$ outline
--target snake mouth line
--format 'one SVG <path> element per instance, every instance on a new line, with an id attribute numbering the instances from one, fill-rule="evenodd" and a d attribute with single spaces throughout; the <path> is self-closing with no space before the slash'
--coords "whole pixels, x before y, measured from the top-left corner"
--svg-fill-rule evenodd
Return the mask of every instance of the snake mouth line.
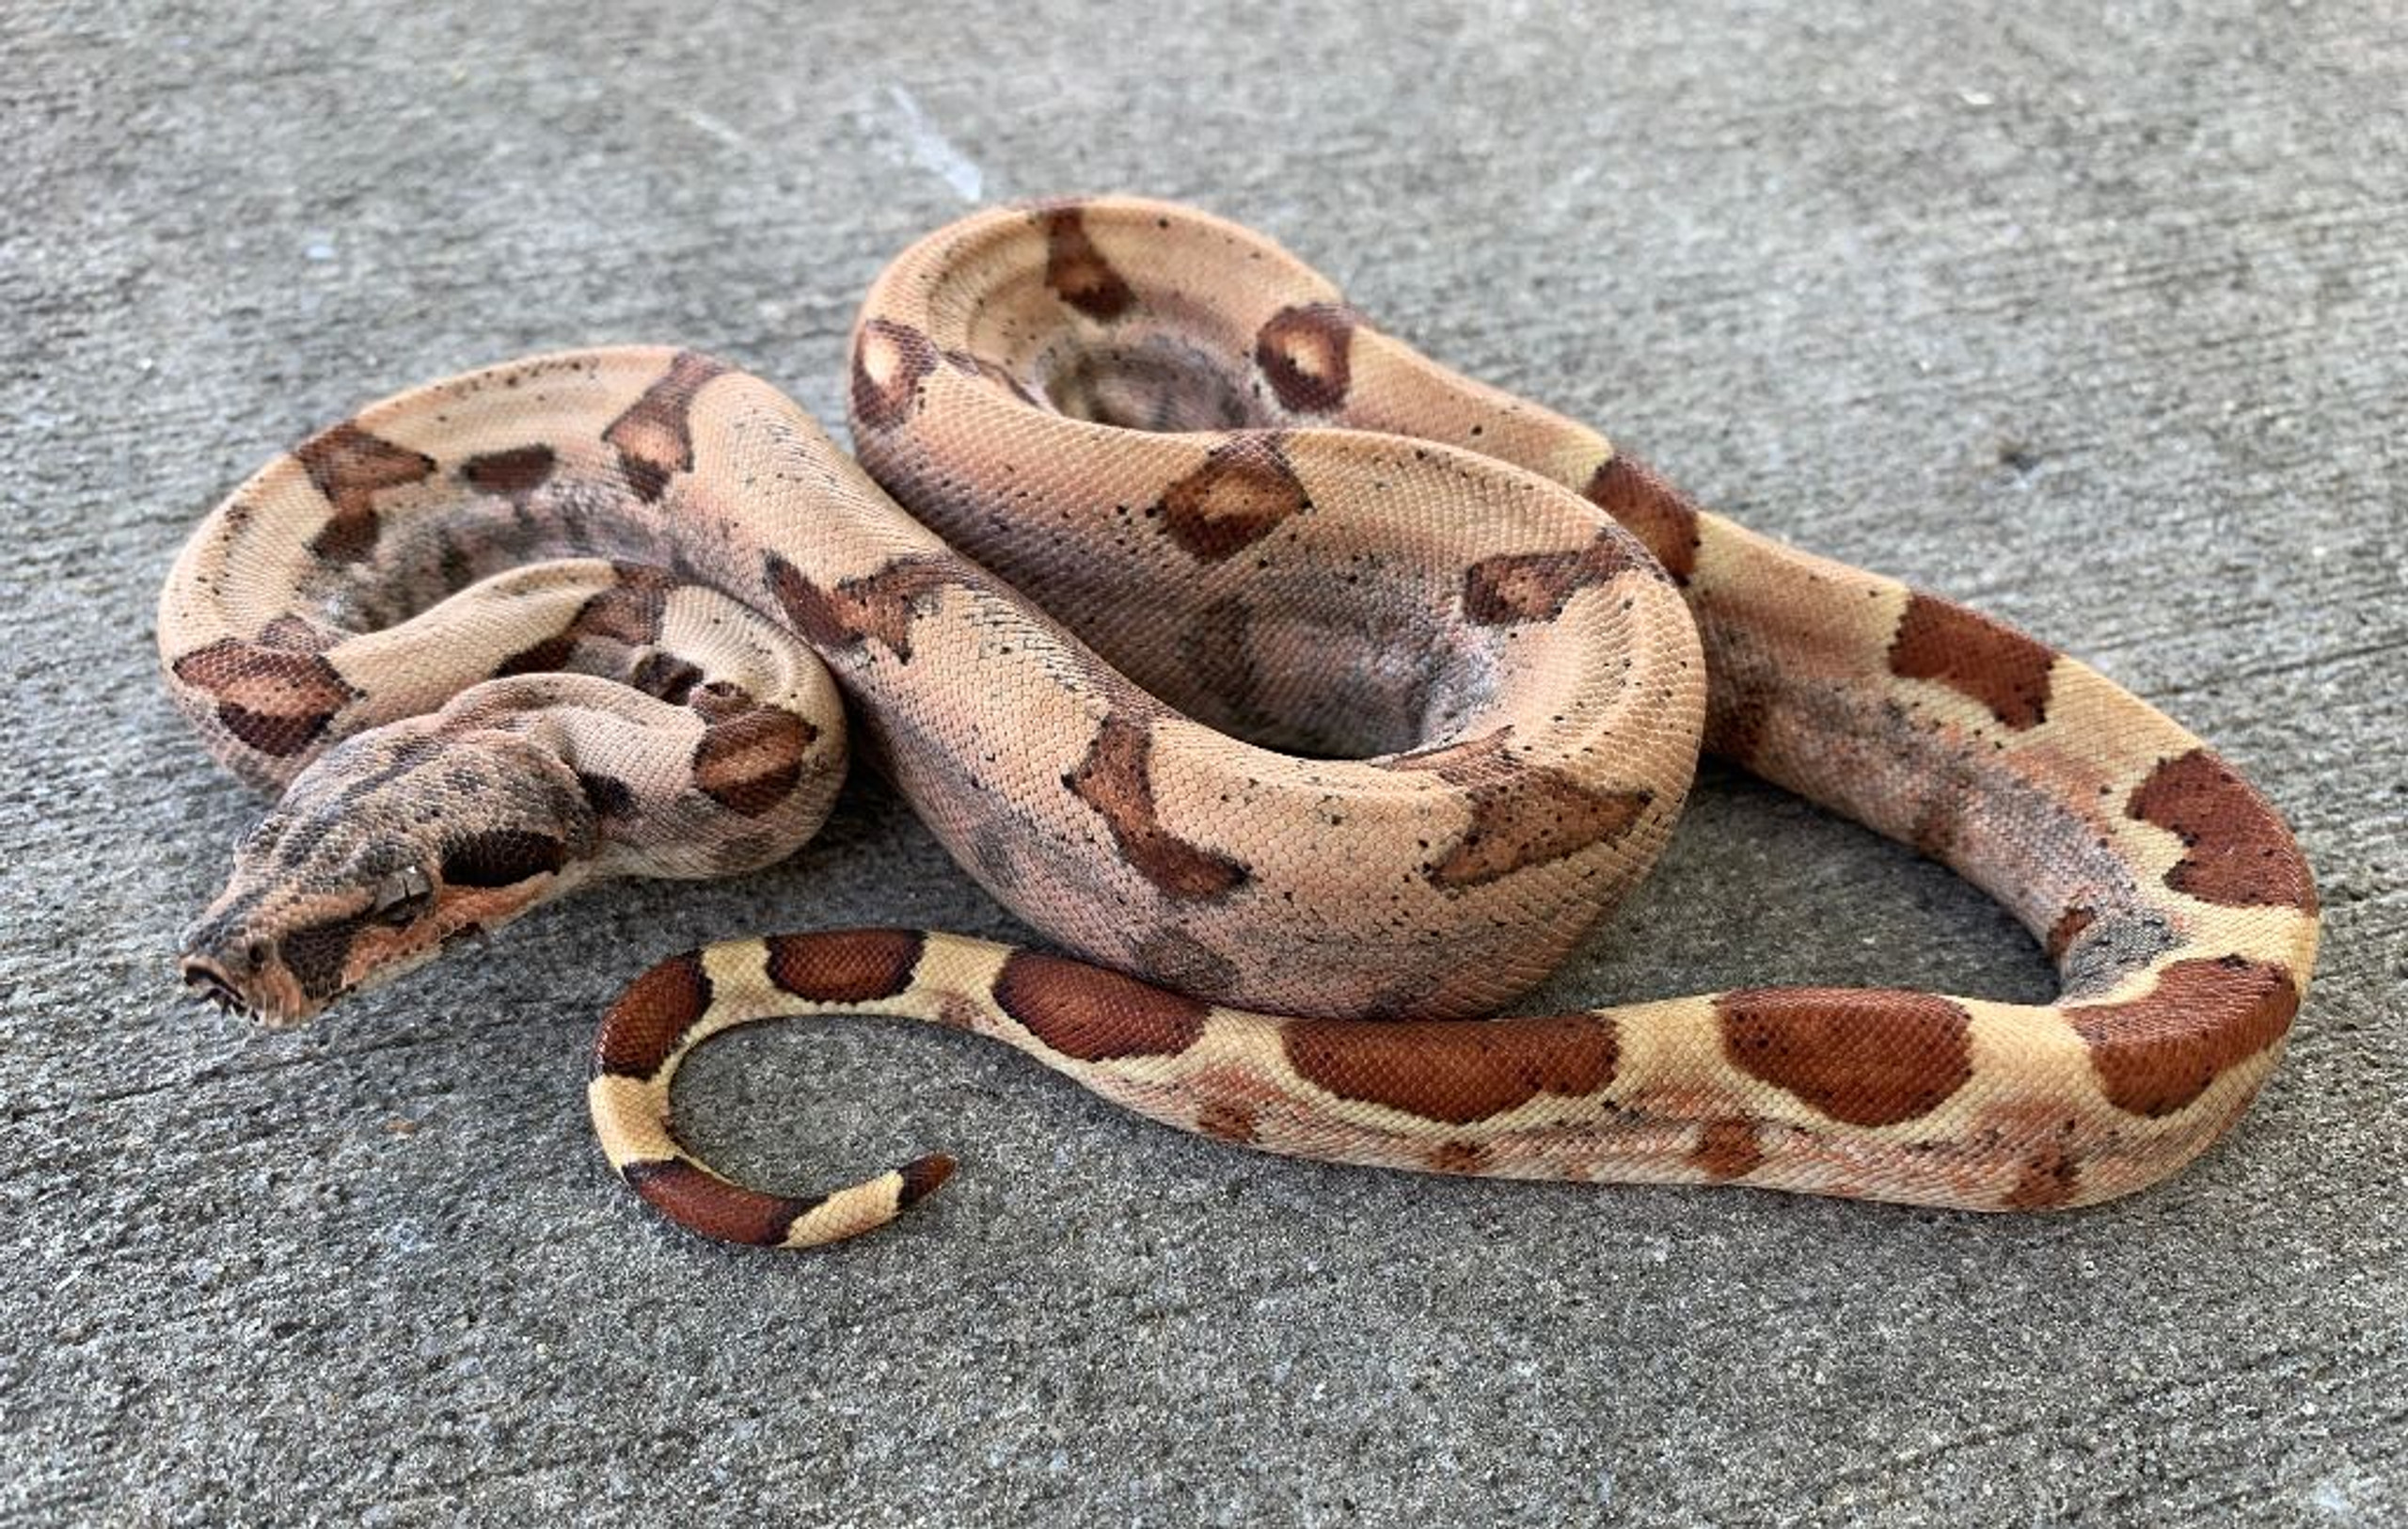
<path id="1" fill-rule="evenodd" d="M 215 964 L 202 957 L 186 955 L 181 963 L 180 973 L 186 992 L 222 1011 L 248 1019 L 261 1018 L 261 1011 L 246 997 L 229 974 Z"/>
<path id="2" fill-rule="evenodd" d="M 223 1012 L 273 1028 L 287 1028 L 306 1021 L 327 1004 L 349 995 L 356 984 L 344 986 L 319 1003 L 294 1002 L 275 993 L 275 982 L 265 983 L 266 991 L 256 996 L 222 964 L 205 955 L 188 954 L 180 959 L 180 973 L 185 993 Z"/>

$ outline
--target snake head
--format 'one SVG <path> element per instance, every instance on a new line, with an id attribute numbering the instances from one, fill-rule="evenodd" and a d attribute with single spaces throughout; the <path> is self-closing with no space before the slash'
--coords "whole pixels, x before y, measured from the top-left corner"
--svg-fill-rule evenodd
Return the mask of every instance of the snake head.
<path id="1" fill-rule="evenodd" d="M 437 732 L 432 717 L 376 727 L 331 749 L 295 778 L 276 809 L 240 842 L 229 884 L 182 938 L 182 973 L 188 990 L 220 1006 L 282 1027 L 302 1022 L 346 995 L 406 972 L 463 938 L 476 937 L 579 884 L 592 870 L 597 837 L 594 813 L 562 758 L 514 732 L 486 729 L 451 737 Z"/>

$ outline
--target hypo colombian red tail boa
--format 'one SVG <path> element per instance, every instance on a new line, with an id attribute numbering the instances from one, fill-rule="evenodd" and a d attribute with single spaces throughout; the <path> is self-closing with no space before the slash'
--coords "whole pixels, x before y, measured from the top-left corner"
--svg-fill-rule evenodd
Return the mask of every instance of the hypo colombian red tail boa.
<path id="1" fill-rule="evenodd" d="M 855 331 L 849 396 L 857 466 L 768 383 L 691 352 L 625 348 L 562 354 L 469 374 L 376 404 L 268 466 L 208 517 L 170 575 L 158 629 L 172 690 L 217 757 L 285 797 L 240 850 L 230 884 L 186 937 L 186 979 L 224 1003 L 288 1023 L 593 877 L 724 875 L 784 856 L 818 826 L 843 771 L 845 696 L 869 752 L 968 872 L 1069 956 L 910 931 L 854 931 L 733 942 L 660 963 L 618 1000 L 598 1037 L 590 1102 L 610 1161 L 653 1204 L 711 1235 L 800 1247 L 878 1226 L 943 1178 L 937 1156 L 812 1201 L 736 1187 L 688 1155 L 668 1124 L 675 1068 L 708 1035 L 770 1014 L 874 1011 L 983 1031 L 1159 1121 L 1282 1153 L 1437 1171 L 1604 1181 L 1724 1182 L 1979 1209 L 2077 1205 L 2140 1187 L 2192 1158 L 2240 1116 L 2276 1060 L 2316 948 L 2317 899 L 2293 836 L 2257 793 L 2194 737 L 2076 660 L 1963 606 L 1780 545 L 1707 513 L 1587 427 L 1448 372 L 1370 325 L 1329 283 L 1262 236 L 1182 207 L 1117 199 L 983 213 L 923 239 L 879 278 Z M 1655 861 L 1687 790 L 1699 739 L 1720 756 L 1940 859 L 1997 898 L 2047 946 L 2063 992 L 2039 1007 L 1892 990 L 1765 988 L 1468 1025 L 1535 983 Z"/>

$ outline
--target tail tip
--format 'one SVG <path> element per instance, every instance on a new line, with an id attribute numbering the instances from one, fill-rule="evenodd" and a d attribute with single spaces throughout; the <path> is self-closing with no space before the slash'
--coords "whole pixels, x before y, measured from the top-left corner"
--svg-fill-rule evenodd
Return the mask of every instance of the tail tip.
<path id="1" fill-rule="evenodd" d="M 939 1153 L 920 1156 L 902 1166 L 897 1171 L 902 1180 L 896 1202 L 897 1211 L 907 1208 L 936 1190 L 948 1180 L 957 1166 L 956 1160 L 948 1155 Z"/>

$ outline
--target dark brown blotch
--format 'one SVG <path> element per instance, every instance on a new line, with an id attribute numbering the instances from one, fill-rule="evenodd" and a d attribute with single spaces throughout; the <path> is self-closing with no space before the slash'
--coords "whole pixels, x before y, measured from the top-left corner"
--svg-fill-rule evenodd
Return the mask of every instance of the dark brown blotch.
<path id="1" fill-rule="evenodd" d="M 729 680 L 709 680 L 690 689 L 683 703 L 703 716 L 707 723 L 715 725 L 742 714 L 761 704 L 744 687 Z"/>
<path id="2" fill-rule="evenodd" d="M 1677 584 L 1687 585 L 1694 575 L 1701 538 L 1700 513 L 1693 502 L 1645 464 L 1626 454 L 1615 454 L 1597 467 L 1582 493 L 1638 538 Z"/>
<path id="3" fill-rule="evenodd" d="M 1426 1158 L 1427 1167 L 1434 1172 L 1460 1175 L 1476 1175 L 1488 1171 L 1495 1161 L 1494 1151 L 1487 1143 L 1461 1139 L 1448 1139 L 1430 1150 Z"/>
<path id="4" fill-rule="evenodd" d="M 776 1196 L 729 1183 L 683 1159 L 667 1159 L 629 1163 L 621 1171 L 624 1178 L 647 1202 L 677 1223 L 710 1238 L 742 1245 L 770 1247 L 784 1242 L 793 1222 L 821 1203 L 820 1200 Z"/>
<path id="5" fill-rule="evenodd" d="M 779 989 L 807 1001 L 822 1003 L 861 1003 L 893 996 L 908 988 L 924 948 L 924 936 L 916 931 L 864 930 L 771 937 L 768 942 L 767 975 Z"/>
<path id="6" fill-rule="evenodd" d="M 748 818 L 767 814 L 786 800 L 802 777 L 806 757 L 820 730 L 800 715 L 781 708 L 765 705 L 709 725 L 697 744 L 690 763 L 696 787 L 719 804 Z"/>
<path id="7" fill-rule="evenodd" d="M 1239 964 L 1183 928 L 1166 925 L 1143 937 L 1134 946 L 1133 965 L 1180 991 L 1204 995 L 1228 992 L 1241 984 Z"/>
<path id="8" fill-rule="evenodd" d="M 1735 666 L 1723 667 L 1711 665 L 1704 744 L 1707 750 L 1742 766 L 1753 768 L 1766 742 L 1767 733 L 1782 709 L 1782 688 L 1766 667 Z"/>
<path id="9" fill-rule="evenodd" d="M 2170 963 L 2147 995 L 2127 1002 L 2070 1007 L 2065 1013 L 2087 1044 L 2104 1092 L 2118 1108 L 2154 1119 L 2193 1104 L 2224 1072 L 2277 1043 L 2288 1032 L 2298 1005 L 2299 992 L 2289 972 L 2280 966 L 2230 955 Z"/>
<path id="10" fill-rule="evenodd" d="M 440 866 L 442 881 L 449 886 L 492 888 L 515 885 L 541 875 L 557 874 L 568 859 L 565 843 L 553 836 L 526 830 L 508 829 L 479 832 L 445 844 Z"/>
<path id="11" fill-rule="evenodd" d="M 896 1212 L 909 1208 L 933 1192 L 949 1179 L 957 1165 L 951 1156 L 940 1153 L 922 1156 L 903 1165 L 896 1171 L 900 1180 L 896 1200 Z"/>
<path id="12" fill-rule="evenodd" d="M 309 543 L 311 555 L 331 565 L 364 560 L 372 552 L 380 534 L 380 526 L 373 511 L 339 511 L 332 515 Z"/>
<path id="13" fill-rule="evenodd" d="M 548 479 L 556 465 L 556 454 L 552 447 L 539 443 L 471 457 L 461 465 L 460 475 L 469 487 L 483 494 L 517 499 L 533 491 Z"/>
<path id="14" fill-rule="evenodd" d="M 1254 1106 L 1234 1100 L 1215 1099 L 1203 1103 L 1196 1117 L 1196 1130 L 1219 1140 L 1249 1146 L 1256 1140 L 1259 1112 Z"/>
<path id="15" fill-rule="evenodd" d="M 635 690 L 674 705 L 685 705 L 695 688 L 705 682 L 705 670 L 688 661 L 659 649 L 650 648 L 640 654 L 626 675 L 626 683 Z"/>
<path id="16" fill-rule="evenodd" d="M 661 499 L 672 477 L 692 470 L 693 454 L 690 410 L 703 386 L 730 370 L 721 362 L 695 352 L 680 352 L 673 360 L 669 371 L 603 431 L 603 439 L 619 453 L 623 479 L 639 498 L 649 502 Z"/>
<path id="17" fill-rule="evenodd" d="M 1224 895 L 1244 884 L 1251 872 L 1239 861 L 1180 838 L 1160 822 L 1149 774 L 1150 727 L 1114 713 L 1106 718 L 1078 768 L 1064 777 L 1065 788 L 1104 820 L 1125 861 L 1170 899 L 1194 901 Z"/>
<path id="18" fill-rule="evenodd" d="M 599 637 L 636 647 L 658 642 L 667 598 L 677 581 L 665 570 L 638 563 L 613 565 L 615 583 L 592 595 L 581 607 L 567 631 L 573 637 Z"/>
<path id="19" fill-rule="evenodd" d="M 207 693 L 214 699 L 216 718 L 233 737 L 262 755 L 281 758 L 302 754 L 321 738 L 337 713 L 360 695 L 322 653 L 294 651 L 228 637 L 180 657 L 169 667 L 179 681 Z"/>
<path id="20" fill-rule="evenodd" d="M 494 670 L 494 677 L 508 677 L 526 674 L 557 672 L 565 669 L 574 653 L 577 639 L 572 631 L 563 631 L 531 645 L 503 660 Z"/>
<path id="21" fill-rule="evenodd" d="M 1554 766 L 1516 766 L 1510 754 L 1511 725 L 1479 739 L 1394 758 L 1388 768 L 1430 772 L 1465 789 L 1471 818 L 1464 830 L 1425 862 L 1425 879 L 1449 891 L 1482 885 L 1530 867 L 1558 861 L 1627 834 L 1652 803 L 1652 792 L 1643 788 L 1598 788 Z"/>
<path id="22" fill-rule="evenodd" d="M 2209 749 L 2201 747 L 2161 763 L 2129 799 L 2127 814 L 2179 836 L 2188 852 L 2164 876 L 2165 884 L 2185 895 L 2226 906 L 2293 906 L 2312 916 L 2319 906 L 2311 873 L 2289 829 L 2261 796 Z"/>
<path id="23" fill-rule="evenodd" d="M 1792 1093 L 1832 1119 L 1867 1127 L 1895 1124 L 1925 1115 L 1954 1095 L 1972 1077 L 1970 1015 L 1959 1006 L 1938 995 L 1897 990 L 1813 988 L 1738 990 L 1716 999 L 1724 1055 L 1732 1066 Z"/>
<path id="24" fill-rule="evenodd" d="M 824 652 L 876 641 L 888 648 L 899 661 L 909 662 L 912 655 L 911 626 L 916 619 L 933 610 L 943 589 L 965 582 L 961 570 L 944 558 L 904 556 L 871 575 L 844 580 L 832 588 L 822 588 L 775 552 L 766 560 L 769 584 L 788 618 L 808 641 Z"/>
<path id="25" fill-rule="evenodd" d="M 1210 1007 L 1206 1003 L 1084 963 L 1030 951 L 1017 951 L 1008 958 L 994 986 L 994 996 L 1004 1011 L 1055 1052 L 1081 1061 L 1101 1061 L 1131 1057 L 1175 1055 L 1187 1049 L 1200 1034 Z"/>
<path id="26" fill-rule="evenodd" d="M 635 793 L 626 782 L 611 775 L 591 771 L 579 771 L 576 773 L 580 791 L 588 806 L 597 818 L 620 818 L 627 814 L 635 805 Z"/>
<path id="27" fill-rule="evenodd" d="M 2020 731 L 2044 722 L 2051 691 L 2050 674 L 2058 656 L 2052 648 L 2002 622 L 1956 603 L 1913 591 L 1887 655 L 1890 671 L 1900 677 L 1929 680 L 1948 686 L 1986 707 L 2001 724 Z"/>
<path id="28" fill-rule="evenodd" d="M 1291 306 L 1275 314 L 1258 332 L 1253 357 L 1282 406 L 1298 413 L 1323 414 L 1341 406 L 1351 387 L 1351 345 L 1356 317 L 1340 304 L 1319 303 Z"/>
<path id="29" fill-rule="evenodd" d="M 2017 1210 L 2042 1210 L 2062 1207 L 2072 1201 L 2079 1185 L 2079 1166 L 2075 1158 L 2060 1145 L 2039 1149 L 2024 1161 L 2016 1182 L 2002 1202 L 2003 1208 Z"/>
<path id="30" fill-rule="evenodd" d="M 1201 465 L 1167 486 L 1156 508 L 1166 534 L 1190 555 L 1205 563 L 1217 563 L 1260 539 L 1288 519 L 1311 508 L 1311 502 L 1272 434 L 1240 435 L 1212 449 Z"/>
<path id="31" fill-rule="evenodd" d="M 436 470 L 435 458 L 372 435 L 350 421 L 320 433 L 296 448 L 293 454 L 334 512 L 310 544 L 311 552 L 325 562 L 335 564 L 356 561 L 368 555 L 377 542 L 379 528 L 374 509 L 375 496 L 386 490 L 424 480 Z"/>
<path id="32" fill-rule="evenodd" d="M 1697 1143 L 1691 1151 L 1690 1160 L 1697 1168 L 1718 1182 L 1739 1178 L 1756 1170 L 1765 1160 L 1755 1123 L 1745 1119 L 1728 1118 L 1709 1121 L 1702 1127 Z"/>
<path id="33" fill-rule="evenodd" d="M 1298 1075 L 1337 1097 L 1384 1105 L 1425 1119 L 1462 1126 L 1507 1111 L 1544 1094 L 1570 1098 L 1595 1094 L 1612 1082 L 1619 1046 L 1614 1023 L 1606 1016 L 1579 1013 L 1481 1022 L 1320 1020 L 1291 1020 L 1280 1032 L 1288 1065 Z"/>
<path id="34" fill-rule="evenodd" d="M 638 564 L 616 564 L 614 583 L 591 595 L 564 628 L 504 659 L 493 672 L 499 677 L 567 669 L 580 642 L 594 639 L 641 649 L 658 642 L 668 596 L 676 583 L 675 577 L 662 569 Z M 668 698 L 679 676 L 673 667 L 681 661 L 647 653 L 627 676 L 629 683 Z"/>
<path id="35" fill-rule="evenodd" d="M 1470 794 L 1471 819 L 1465 830 L 1429 863 L 1425 877 L 1436 887 L 1452 890 L 1483 885 L 1532 867 L 1557 862 L 1623 836 L 1638 821 L 1654 799 L 1647 789 L 1598 789 L 1551 766 L 1530 770 L 1507 785 L 1475 788 Z"/>
<path id="36" fill-rule="evenodd" d="M 1107 322 L 1120 318 L 1135 302 L 1133 288 L 1101 255 L 1085 230 L 1081 210 L 1073 205 L 1051 208 L 1039 215 L 1047 244 L 1046 285 L 1066 304 L 1089 317 Z"/>
<path id="37" fill-rule="evenodd" d="M 277 955 L 310 999 L 324 1001 L 338 995 L 344 988 L 344 972 L 353 946 L 364 926 L 358 918 L 342 918 L 299 929 L 284 935 L 277 944 Z"/>
<path id="38" fill-rule="evenodd" d="M 1555 619 L 1576 592 L 1604 584 L 1630 570 L 1661 581 L 1667 577 L 1663 568 L 1644 552 L 1628 534 L 1617 528 L 1605 528 L 1587 547 L 1568 551 L 1501 554 L 1477 562 L 1465 574 L 1463 604 L 1466 618 L 1479 625 L 1509 625 Z"/>
<path id="39" fill-rule="evenodd" d="M 651 1078 L 710 1004 L 713 988 L 698 951 L 689 951 L 658 963 L 627 986 L 608 1011 L 596 1039 L 593 1074 Z"/>

